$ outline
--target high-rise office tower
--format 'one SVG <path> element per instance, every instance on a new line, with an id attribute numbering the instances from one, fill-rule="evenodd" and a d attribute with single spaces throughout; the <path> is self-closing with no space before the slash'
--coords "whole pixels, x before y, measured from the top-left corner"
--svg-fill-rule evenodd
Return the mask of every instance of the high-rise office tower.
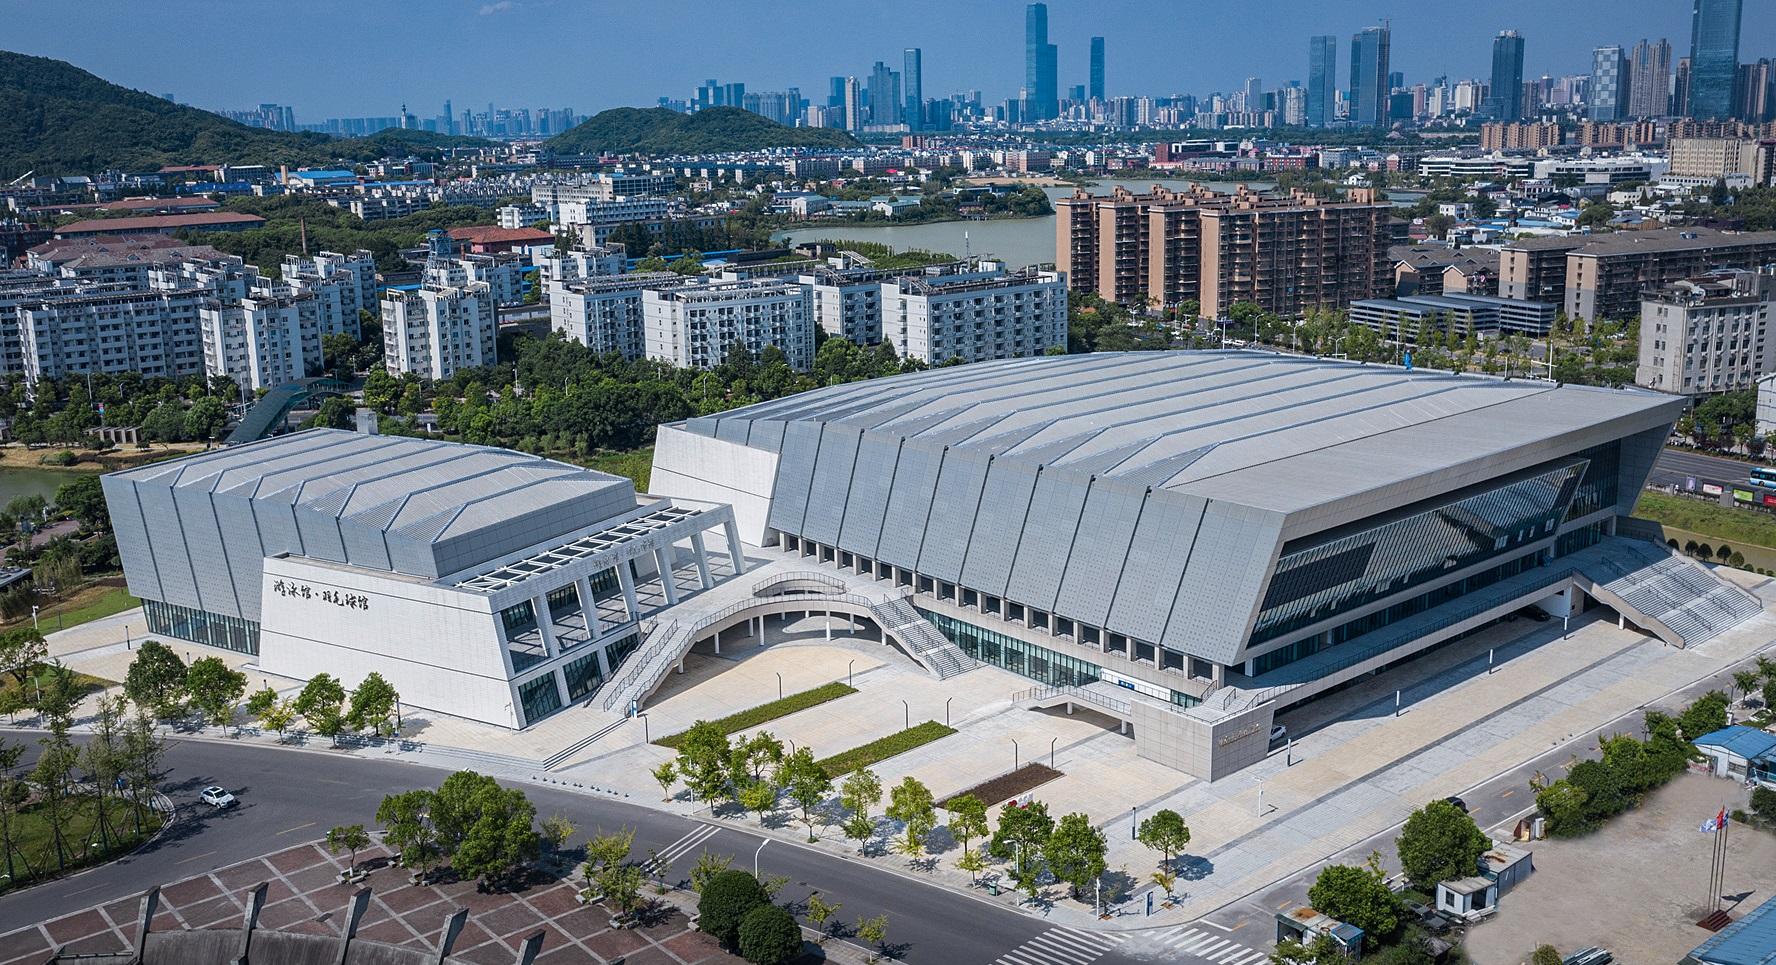
<path id="1" fill-rule="evenodd" d="M 1024 120 L 1051 119 L 1058 115 L 1057 48 L 1048 42 L 1048 11 L 1045 3 L 1032 3 L 1026 7 L 1025 30 L 1025 90 L 1032 114 Z"/>
<path id="2" fill-rule="evenodd" d="M 1244 110 L 1253 113 L 1264 111 L 1264 96 L 1261 78 L 1257 77 L 1248 77 L 1245 82 L 1244 91 Z"/>
<path id="3" fill-rule="evenodd" d="M 1336 57 L 1336 37 L 1331 35 L 1310 37 L 1309 62 L 1309 77 L 1306 95 L 1306 124 L 1322 128 L 1332 123 L 1337 98 Z"/>
<path id="4" fill-rule="evenodd" d="M 1651 43 L 1644 39 L 1634 46 L 1630 58 L 1630 92 L 1628 114 L 1634 117 L 1656 117 L 1664 114 L 1667 110 L 1671 77 L 1671 46 L 1665 39 Z"/>
<path id="5" fill-rule="evenodd" d="M 836 75 L 829 77 L 829 92 L 826 106 L 830 107 L 843 108 L 845 104 L 846 77 Z"/>
<path id="6" fill-rule="evenodd" d="M 1674 67 L 1671 97 L 1668 113 L 1673 116 L 1687 116 L 1688 112 L 1690 83 L 1690 58 L 1686 56 L 1679 59 Z"/>
<path id="7" fill-rule="evenodd" d="M 1524 39 L 1514 30 L 1503 30 L 1495 38 L 1492 48 L 1492 72 L 1486 111 L 1493 118 L 1504 121 L 1516 121 L 1524 114 L 1523 80 Z"/>
<path id="8" fill-rule="evenodd" d="M 440 130 L 447 134 L 455 134 L 459 133 L 455 128 L 455 124 L 451 101 L 447 98 L 443 104 L 443 109 L 440 118 Z"/>
<path id="9" fill-rule="evenodd" d="M 922 50 L 916 47 L 903 49 L 903 70 L 901 81 L 903 104 L 902 118 L 912 131 L 923 130 L 922 119 L 923 96 L 922 91 Z"/>
<path id="10" fill-rule="evenodd" d="M 1756 62 L 1739 65 L 1735 85 L 1735 100 L 1734 117 L 1750 123 L 1762 123 L 1771 119 L 1773 74 L 1771 59 L 1763 58 Z"/>
<path id="11" fill-rule="evenodd" d="M 868 101 L 869 123 L 873 125 L 892 125 L 900 122 L 901 99 L 900 90 L 900 74 L 892 70 L 884 62 L 877 61 L 873 66 L 868 89 Z"/>
<path id="12" fill-rule="evenodd" d="M 1618 121 L 1627 115 L 1628 99 L 1628 62 L 1621 46 L 1611 45 L 1594 48 L 1592 72 L 1588 98 L 1588 118 L 1594 121 Z"/>
<path id="13" fill-rule="evenodd" d="M 860 131 L 864 125 L 864 105 L 861 84 L 856 76 L 848 76 L 845 80 L 843 105 L 845 129 L 852 132 Z"/>
<path id="14" fill-rule="evenodd" d="M 1377 126 L 1386 124 L 1390 76 L 1389 65 L 1390 30 L 1387 25 L 1366 28 L 1352 37 L 1350 54 L 1349 117 L 1352 123 L 1361 126 Z"/>
<path id="15" fill-rule="evenodd" d="M 1105 37 L 1095 36 L 1090 39 L 1090 59 L 1088 92 L 1091 99 L 1101 102 L 1105 101 Z"/>
<path id="16" fill-rule="evenodd" d="M 1738 68 L 1738 53 L 1742 0 L 1693 0 L 1692 34 L 1691 38 L 1688 115 L 1700 118 L 1726 118 L 1732 114 L 1735 76 Z"/>

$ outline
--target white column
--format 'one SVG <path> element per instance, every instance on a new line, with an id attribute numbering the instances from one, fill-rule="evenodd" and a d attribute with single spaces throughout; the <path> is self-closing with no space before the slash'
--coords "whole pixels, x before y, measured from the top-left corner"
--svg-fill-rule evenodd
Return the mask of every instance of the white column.
<path id="1" fill-rule="evenodd" d="M 721 652 L 721 630 L 717 629 L 714 634 L 713 638 L 714 652 L 718 656 Z"/>
<path id="2" fill-rule="evenodd" d="M 742 545 L 736 523 L 731 517 L 724 521 L 724 533 L 731 562 L 736 574 L 744 573 L 746 566 Z"/>
<path id="3" fill-rule="evenodd" d="M 634 579 L 629 561 L 625 560 L 617 563 L 615 567 L 621 591 L 624 597 L 628 620 L 632 622 L 639 620 L 641 613 L 639 606 Z"/>
<path id="4" fill-rule="evenodd" d="M 560 647 L 552 626 L 552 619 L 547 600 L 545 595 L 536 595 L 530 600 L 539 630 L 541 634 L 547 654 L 552 657 L 560 654 Z"/>
<path id="5" fill-rule="evenodd" d="M 576 580 L 576 590 L 579 595 L 582 611 L 591 640 L 595 643 L 601 640 L 603 633 L 596 600 L 588 578 L 582 576 Z"/>
<path id="6" fill-rule="evenodd" d="M 711 575 L 702 531 L 695 531 L 691 537 L 695 560 L 701 586 L 706 590 L 715 586 Z"/>
<path id="7" fill-rule="evenodd" d="M 676 605 L 679 601 L 672 570 L 670 546 L 655 549 L 653 553 L 668 605 Z"/>
<path id="8" fill-rule="evenodd" d="M 832 638 L 832 615 L 829 610 L 825 615 L 824 626 L 825 636 L 825 640 L 830 642 Z"/>

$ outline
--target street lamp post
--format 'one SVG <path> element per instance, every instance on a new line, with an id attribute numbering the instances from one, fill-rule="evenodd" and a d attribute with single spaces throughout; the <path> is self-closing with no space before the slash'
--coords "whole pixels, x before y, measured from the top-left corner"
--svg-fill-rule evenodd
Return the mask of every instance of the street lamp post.
<path id="1" fill-rule="evenodd" d="M 754 875 L 755 879 L 760 877 L 760 867 L 759 860 L 762 852 L 771 839 L 765 838 L 761 843 L 759 847 L 755 852 L 755 866 Z"/>
<path id="2" fill-rule="evenodd" d="M 783 699 L 783 690 L 781 672 L 773 672 L 777 680 L 778 699 Z"/>
<path id="3" fill-rule="evenodd" d="M 910 729 L 910 705 L 905 699 L 899 700 L 903 705 L 903 729 Z"/>
<path id="4" fill-rule="evenodd" d="M 945 725 L 949 726 L 951 722 L 950 707 L 953 696 L 946 698 L 945 705 Z"/>
<path id="5" fill-rule="evenodd" d="M 855 659 L 853 659 L 848 661 L 847 672 L 847 686 L 852 686 L 853 678 L 852 668 L 854 667 Z"/>
<path id="6" fill-rule="evenodd" d="M 1018 769 L 1020 760 L 1018 741 L 1014 738 L 1011 741 L 1014 747 L 1014 771 Z"/>
<path id="7" fill-rule="evenodd" d="M 1055 749 L 1058 742 L 1058 737 L 1056 737 L 1051 739 L 1051 761 L 1050 766 L 1052 770 L 1055 765 Z"/>

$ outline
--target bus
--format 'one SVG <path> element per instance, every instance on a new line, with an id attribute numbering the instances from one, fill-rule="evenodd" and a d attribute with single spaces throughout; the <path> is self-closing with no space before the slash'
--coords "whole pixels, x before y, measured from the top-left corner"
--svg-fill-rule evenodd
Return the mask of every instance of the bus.
<path id="1" fill-rule="evenodd" d="M 1763 467 L 1753 467 L 1750 471 L 1748 480 L 1751 485 L 1770 490 L 1776 490 L 1776 467 Z"/>

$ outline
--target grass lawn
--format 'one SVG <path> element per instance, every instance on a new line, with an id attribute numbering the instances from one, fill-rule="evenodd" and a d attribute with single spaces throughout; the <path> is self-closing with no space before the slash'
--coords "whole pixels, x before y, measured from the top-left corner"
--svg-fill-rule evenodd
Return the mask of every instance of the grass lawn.
<path id="1" fill-rule="evenodd" d="M 830 777 L 836 778 L 862 768 L 869 767 L 881 761 L 958 732 L 954 729 L 934 721 L 928 721 L 818 761 Z"/>
<path id="2" fill-rule="evenodd" d="M 108 853 L 104 848 L 98 822 L 99 808 L 95 799 L 89 796 L 74 801 L 63 828 L 64 864 L 58 863 L 47 808 L 39 803 L 20 812 L 14 834 L 13 869 L 17 876 L 16 883 L 23 883 L 100 862 L 111 855 L 131 850 L 158 828 L 160 815 L 144 808 L 141 815 L 141 834 L 135 832 L 134 805 L 125 799 L 105 798 L 111 848 Z M 15 880 L 4 878 L 5 864 L 0 861 L 0 890 L 14 886 Z"/>
<path id="3" fill-rule="evenodd" d="M 585 460 L 585 464 L 591 469 L 629 478 L 633 481 L 638 492 L 647 492 L 651 474 L 653 447 L 649 446 L 632 450 L 600 452 Z"/>
<path id="4" fill-rule="evenodd" d="M 37 618 L 38 628 L 45 634 L 116 614 L 140 606 L 140 600 L 128 594 L 123 576 L 105 578 L 84 585 L 68 596 L 40 608 Z M 30 624 L 32 618 L 28 616 L 0 624 L 0 629 L 9 629 Z"/>
<path id="5" fill-rule="evenodd" d="M 1693 532 L 1732 544 L 1749 544 L 1776 549 L 1776 516 L 1759 511 L 1722 506 L 1712 502 L 1651 491 L 1643 491 L 1634 514 L 1676 528 Z"/>
<path id="6" fill-rule="evenodd" d="M 27 675 L 26 681 L 21 685 L 9 674 L 0 675 L 0 693 L 14 692 L 22 687 L 27 690 L 27 699 L 32 695 L 28 692 L 49 683 L 48 667 L 42 666 L 43 674 Z M 82 694 L 91 693 L 111 687 L 115 682 L 76 671 L 71 671 L 75 685 Z"/>
<path id="7" fill-rule="evenodd" d="M 854 688 L 842 683 L 833 682 L 813 689 L 792 694 L 777 700 L 758 705 L 714 721 L 724 734 L 732 734 L 856 692 Z M 675 750 L 686 732 L 681 732 L 657 739 L 652 743 Z"/>

